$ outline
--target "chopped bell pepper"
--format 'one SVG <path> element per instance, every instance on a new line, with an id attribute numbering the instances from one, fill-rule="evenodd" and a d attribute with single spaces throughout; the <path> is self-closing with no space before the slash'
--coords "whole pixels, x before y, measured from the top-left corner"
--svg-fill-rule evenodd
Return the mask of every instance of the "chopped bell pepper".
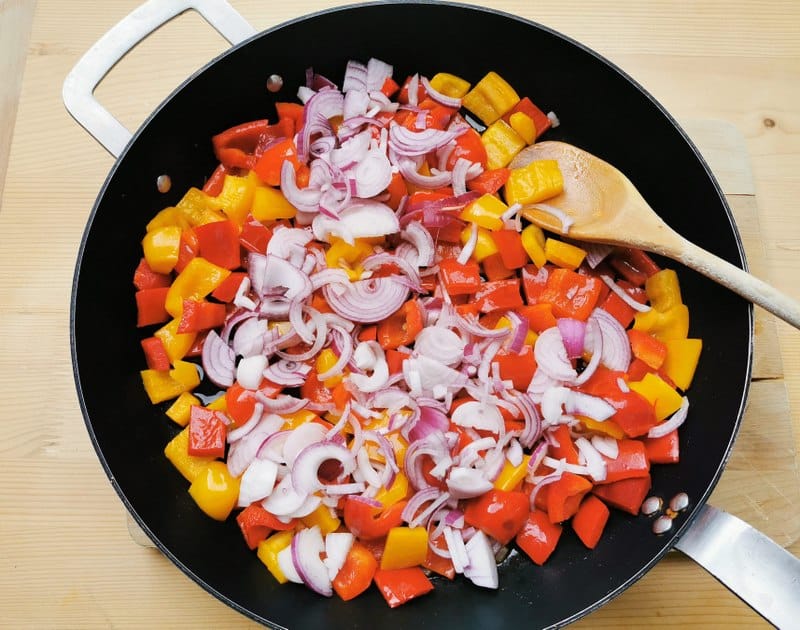
<path id="1" fill-rule="evenodd" d="M 177 331 L 179 333 L 194 333 L 218 327 L 223 325 L 226 317 L 227 311 L 225 305 L 201 300 L 184 299 L 180 322 Z"/>
<path id="2" fill-rule="evenodd" d="M 559 267 L 575 271 L 585 259 L 587 252 L 581 248 L 566 242 L 551 238 L 547 238 L 545 242 L 545 254 L 548 261 Z"/>
<path id="3" fill-rule="evenodd" d="M 224 457 L 227 432 L 226 426 L 218 413 L 201 406 L 193 406 L 190 411 L 188 454 L 195 456 L 205 456 L 215 458 Z"/>
<path id="4" fill-rule="evenodd" d="M 697 367 L 702 349 L 702 340 L 694 338 L 686 339 L 667 339 L 663 341 L 666 348 L 666 357 L 661 367 L 665 375 L 675 383 L 677 387 L 685 391 L 690 387 Z"/>
<path id="5" fill-rule="evenodd" d="M 491 235 L 497 246 L 504 265 L 509 269 L 519 269 L 525 266 L 528 262 L 528 255 L 522 241 L 520 233 L 515 230 L 500 229 L 495 231 Z"/>
<path id="6" fill-rule="evenodd" d="M 197 333 L 178 333 L 177 330 L 180 324 L 180 319 L 173 319 L 155 332 L 154 336 L 160 338 L 170 360 L 173 364 L 186 356 L 194 343 L 197 336 Z"/>
<path id="7" fill-rule="evenodd" d="M 135 297 L 137 305 L 137 327 L 143 327 L 163 322 L 169 320 L 169 315 L 165 308 L 165 303 L 169 288 L 163 287 L 157 288 L 143 289 L 136 292 Z"/>
<path id="8" fill-rule="evenodd" d="M 586 321 L 599 300 L 603 282 L 596 277 L 581 274 L 562 268 L 556 268 L 550 272 L 544 289 L 539 296 L 538 301 L 552 304 L 553 314 L 557 317 L 569 317 Z"/>
<path id="9" fill-rule="evenodd" d="M 220 285 L 231 273 L 231 271 L 218 266 L 200 257 L 194 257 L 186 267 L 174 280 L 167 294 L 165 306 L 168 313 L 177 318 L 182 314 L 183 300 L 188 299 L 199 300 L 204 298 Z"/>
<path id="10" fill-rule="evenodd" d="M 505 198 L 507 203 L 511 205 L 516 203 L 525 204 L 531 204 L 541 202 L 563 193 L 563 176 L 556 160 L 534 160 L 525 166 L 511 170 L 505 188 Z"/>
<path id="11" fill-rule="evenodd" d="M 671 269 L 664 269 L 647 278 L 645 285 L 645 289 L 652 308 L 662 312 L 666 312 L 675 306 L 682 304 L 682 298 L 678 278 L 676 272 Z"/>
<path id="12" fill-rule="evenodd" d="M 367 547 L 356 541 L 351 547 L 343 565 L 333 580 L 333 589 L 342 600 L 348 601 L 356 597 L 368 589 L 378 568 L 378 562 L 375 556 Z"/>
<path id="13" fill-rule="evenodd" d="M 462 295 L 466 295 L 474 293 L 480 288 L 481 284 L 480 269 L 478 263 L 471 259 L 467 261 L 464 265 L 460 264 L 455 258 L 446 258 L 439 263 L 439 272 L 442 284 L 449 295 L 453 296 Z"/>
<path id="14" fill-rule="evenodd" d="M 221 302 L 230 303 L 234 300 L 237 292 L 247 274 L 246 272 L 232 272 L 217 288 L 212 291 L 211 296 Z"/>
<path id="15" fill-rule="evenodd" d="M 549 328 L 557 325 L 557 321 L 552 311 L 552 305 L 548 303 L 540 303 L 538 304 L 528 305 L 517 309 L 517 313 L 527 320 L 530 330 L 538 334 Z"/>
<path id="16" fill-rule="evenodd" d="M 216 197 L 221 192 L 224 180 L 224 176 L 227 171 L 226 167 L 222 164 L 219 164 L 205 183 L 202 188 L 202 192 L 203 192 L 212 197 Z"/>
<path id="17" fill-rule="evenodd" d="M 411 344 L 424 327 L 424 313 L 418 300 L 414 299 L 408 301 L 396 312 L 377 324 L 377 341 L 383 349 L 393 349 Z"/>
<path id="18" fill-rule="evenodd" d="M 500 230 L 503 226 L 502 215 L 508 210 L 508 206 L 494 195 L 489 194 L 485 194 L 467 205 L 458 217 L 462 220 L 472 222 L 483 228 L 490 230 Z"/>
<path id="19" fill-rule="evenodd" d="M 164 453 L 167 458 L 188 481 L 192 482 L 205 468 L 214 459 L 209 457 L 199 457 L 193 456 L 188 454 L 189 436 L 189 429 L 187 426 L 173 438 L 165 447 Z"/>
<path id="20" fill-rule="evenodd" d="M 196 234 L 193 228 L 187 228 L 182 231 L 181 235 L 178 259 L 175 268 L 175 272 L 181 273 L 191 260 L 199 254 L 199 242 Z"/>
<path id="21" fill-rule="evenodd" d="M 537 367 L 534 357 L 532 345 L 525 344 L 518 353 L 507 350 L 501 350 L 496 354 L 493 362 L 498 363 L 499 367 L 500 378 L 504 380 L 511 380 L 515 388 L 521 391 L 526 391 L 532 379 Z"/>
<path id="22" fill-rule="evenodd" d="M 199 255 L 212 263 L 227 269 L 234 269 L 239 267 L 241 263 L 239 236 L 239 227 L 230 220 L 210 223 L 194 227 L 194 231 L 198 239 Z"/>
<path id="23" fill-rule="evenodd" d="M 517 93 L 505 80 L 493 71 L 486 74 L 468 93 L 464 95 L 462 103 L 464 107 L 477 116 L 485 125 L 491 125 L 515 106 L 520 99 Z"/>
<path id="24" fill-rule="evenodd" d="M 199 385 L 200 381 L 199 373 L 196 364 L 179 360 L 175 360 L 173 369 L 169 371 L 170 376 L 182 385 L 185 391 L 190 391 Z"/>
<path id="25" fill-rule="evenodd" d="M 536 225 L 530 224 L 523 229 L 521 233 L 521 240 L 524 249 L 536 267 L 541 268 L 546 264 L 547 258 L 545 250 L 546 239 L 543 230 Z"/>
<path id="26" fill-rule="evenodd" d="M 171 283 L 171 279 L 169 275 L 155 272 L 150 267 L 145 258 L 142 258 L 134 273 L 133 283 L 137 290 L 151 289 L 169 287 Z"/>
<path id="27" fill-rule="evenodd" d="M 167 207 L 158 212 L 146 225 L 146 232 L 150 232 L 163 227 L 177 227 L 181 229 L 185 229 L 191 226 L 181 210 L 175 207 Z"/>
<path id="28" fill-rule="evenodd" d="M 508 491 L 513 491 L 517 489 L 527 474 L 527 470 L 530 459 L 530 455 L 524 455 L 520 464 L 516 466 L 512 465 L 510 462 L 506 461 L 503 468 L 494 483 L 494 487 L 499 490 Z"/>
<path id="29" fill-rule="evenodd" d="M 196 226 L 219 221 L 225 220 L 225 218 L 218 210 L 222 207 L 216 198 L 210 196 L 203 191 L 193 187 L 186 192 L 181 200 L 177 203 L 175 207 L 183 216 L 190 226 Z"/>
<path id="30" fill-rule="evenodd" d="M 516 275 L 514 269 L 510 269 L 504 265 L 502 257 L 500 252 L 497 253 L 486 258 L 482 261 L 482 266 L 484 275 L 488 281 L 504 280 Z"/>
<path id="31" fill-rule="evenodd" d="M 646 312 L 636 313 L 633 328 L 649 333 L 658 340 L 664 341 L 672 339 L 687 339 L 689 327 L 689 314 L 688 307 L 683 304 L 678 304 L 663 312 L 653 308 Z"/>
<path id="32" fill-rule="evenodd" d="M 571 522 L 573 529 L 583 544 L 587 547 L 591 549 L 595 548 L 601 536 L 610 514 L 608 507 L 598 498 L 590 494 L 585 498 Z"/>
<path id="33" fill-rule="evenodd" d="M 322 503 L 312 512 L 301 519 L 302 523 L 309 528 L 318 526 L 323 536 L 337 530 L 341 524 L 340 519 L 333 515 L 330 508 Z"/>
<path id="34" fill-rule="evenodd" d="M 507 181 L 511 171 L 506 167 L 489 170 L 485 170 L 480 174 L 467 182 L 467 186 L 468 190 L 478 192 L 484 194 L 495 194 L 504 186 Z"/>
<path id="35" fill-rule="evenodd" d="M 414 527 L 398 526 L 389 530 L 380 564 L 380 568 L 384 570 L 401 569 L 423 564 L 427 556 L 428 542 L 428 534 L 425 527 Z"/>
<path id="36" fill-rule="evenodd" d="M 510 111 L 505 114 L 503 118 L 508 122 L 517 113 L 522 113 L 526 115 L 533 121 L 536 131 L 535 138 L 540 137 L 545 131 L 551 127 L 552 122 L 548 116 L 527 97 L 523 97 Z"/>
<path id="37" fill-rule="evenodd" d="M 646 497 L 651 485 L 650 475 L 643 477 L 624 479 L 608 484 L 595 486 L 592 492 L 606 503 L 611 506 L 636 516 L 639 512 L 642 503 Z M 651 462 L 655 460 L 650 458 Z"/>
<path id="38" fill-rule="evenodd" d="M 564 459 L 567 463 L 575 465 L 579 463 L 579 456 L 577 448 L 572 439 L 569 429 L 566 425 L 560 424 L 551 430 L 551 438 L 553 442 L 549 447 L 548 454 L 555 459 Z"/>
<path id="39" fill-rule="evenodd" d="M 338 361 L 339 357 L 329 348 L 324 348 L 318 355 L 316 361 L 316 368 L 318 373 L 321 374 L 332 368 Z M 323 383 L 325 387 L 332 388 L 339 384 L 344 379 L 344 372 L 337 375 L 326 379 L 325 379 Z"/>
<path id="40" fill-rule="evenodd" d="M 258 543 L 257 552 L 257 556 L 279 583 L 284 584 L 289 581 L 279 566 L 278 557 L 279 552 L 288 547 L 291 543 L 294 534 L 294 530 L 286 530 L 274 533 L 266 539 Z"/>
<path id="41" fill-rule="evenodd" d="M 628 383 L 630 389 L 638 393 L 650 402 L 654 407 L 656 417 L 659 422 L 673 414 L 682 405 L 682 398 L 678 392 L 658 376 L 652 373 L 647 373 L 641 381 L 632 381 Z"/>
<path id="42" fill-rule="evenodd" d="M 296 171 L 300 164 L 297 155 L 297 150 L 293 138 L 286 138 L 269 145 L 258 158 L 253 166 L 253 170 L 261 181 L 270 186 L 279 186 L 281 182 L 281 172 L 283 163 L 286 161 L 290 162 Z"/>
<path id="43" fill-rule="evenodd" d="M 658 370 L 664 362 L 667 354 L 667 347 L 664 342 L 659 341 L 647 333 L 639 330 L 629 329 L 627 333 L 631 347 L 632 352 L 635 357 L 641 360 L 653 369 Z"/>
<path id="44" fill-rule="evenodd" d="M 225 463 L 220 461 L 211 461 L 202 469 L 198 472 L 189 489 L 189 493 L 204 513 L 216 520 L 225 521 L 235 506 L 239 492 L 239 479 L 231 476 Z"/>
<path id="45" fill-rule="evenodd" d="M 506 167 L 512 160 L 526 145 L 525 140 L 517 134 L 512 127 L 502 120 L 497 120 L 491 124 L 481 136 L 481 141 L 486 151 L 487 156 L 486 167 L 491 170 Z M 515 171 L 513 168 L 506 183 L 507 192 Z M 511 204 L 517 202 L 508 200 L 508 191 L 506 201 Z"/>
<path id="46" fill-rule="evenodd" d="M 472 257 L 476 261 L 480 262 L 489 256 L 498 253 L 498 248 L 491 236 L 491 232 L 478 226 L 477 241 Z M 469 240 L 472 233 L 472 227 L 469 225 L 461 231 L 461 243 L 466 244 Z"/>
<path id="47" fill-rule="evenodd" d="M 612 459 L 602 455 L 606 465 L 606 479 L 597 483 L 603 485 L 610 484 L 623 479 L 649 477 L 650 463 L 644 445 L 641 440 L 623 439 L 618 441 L 618 456 Z"/>
<path id="48" fill-rule="evenodd" d="M 238 225 L 242 225 L 251 208 L 255 190 L 259 182 L 258 177 L 251 171 L 248 175 L 238 176 L 226 173 L 222 189 L 216 199 L 225 215 Z"/>
<path id="49" fill-rule="evenodd" d="M 145 391 L 152 404 L 154 404 L 175 398 L 185 391 L 183 384 L 173 378 L 169 372 L 159 371 L 151 369 L 141 370 L 140 373 Z"/>
<path id="50" fill-rule="evenodd" d="M 488 313 L 494 310 L 501 309 L 513 309 L 523 306 L 522 299 L 520 293 L 520 283 L 519 279 L 515 278 L 514 279 L 502 280 L 490 282 L 484 282 L 480 289 L 476 292 L 474 299 L 481 313 Z"/>
<path id="51" fill-rule="evenodd" d="M 582 499 L 592 488 L 592 483 L 583 477 L 565 471 L 560 479 L 548 485 L 547 500 L 547 511 L 549 520 L 553 523 L 559 523 L 569 519 L 578 511 Z"/>
<path id="52" fill-rule="evenodd" d="M 466 523 L 481 530 L 501 543 L 505 545 L 513 539 L 523 526 L 530 512 L 530 502 L 528 497 L 525 493 L 516 491 L 504 491 L 495 488 L 476 498 L 468 500 L 464 513 Z"/>
<path id="53" fill-rule="evenodd" d="M 187 391 L 183 391 L 166 411 L 166 415 L 181 427 L 187 426 L 190 420 L 192 407 L 202 405 L 201 401 L 195 396 Z"/>
<path id="54" fill-rule="evenodd" d="M 375 496 L 376 500 L 383 504 L 384 507 L 389 507 L 407 498 L 409 488 L 409 484 L 407 476 L 401 472 L 396 475 L 391 487 L 387 489 L 382 487 Z"/>
<path id="55" fill-rule="evenodd" d="M 515 112 L 510 114 L 508 121 L 507 121 L 514 131 L 529 145 L 535 141 L 536 137 L 536 126 L 534 120 L 527 114 L 523 112 Z"/>
<path id="56" fill-rule="evenodd" d="M 285 197 L 279 189 L 266 186 L 258 186 L 254 189 L 251 212 L 254 218 L 259 221 L 270 221 L 282 219 L 290 219 L 296 216 L 297 210 Z"/>
<path id="57" fill-rule="evenodd" d="M 386 536 L 391 528 L 399 526 L 402 522 L 401 514 L 406 504 L 404 500 L 384 509 L 374 507 L 368 503 L 350 495 L 345 501 L 343 513 L 346 526 L 355 536 L 363 540 L 373 540 Z"/>
<path id="58" fill-rule="evenodd" d="M 534 509 L 530 513 L 526 522 L 516 536 L 516 543 L 535 563 L 541 566 L 545 563 L 555 549 L 562 533 L 562 525 L 551 522 L 546 512 L 539 509 Z"/>
<path id="59" fill-rule="evenodd" d="M 148 231 L 142 241 L 142 246 L 145 259 L 152 270 L 157 273 L 168 274 L 173 270 L 178 260 L 181 236 L 181 228 L 176 226 L 165 226 Z"/>
<path id="60" fill-rule="evenodd" d="M 680 451 L 679 438 L 677 428 L 666 435 L 658 438 L 644 438 L 643 441 L 647 455 L 651 463 L 667 464 L 672 463 L 676 463 L 679 461 Z"/>
<path id="61" fill-rule="evenodd" d="M 431 591 L 434 587 L 421 568 L 417 567 L 389 570 L 378 569 L 375 573 L 373 578 L 378 589 L 390 607 L 394 608 Z"/>
<path id="62" fill-rule="evenodd" d="M 430 84 L 433 89 L 447 96 L 454 98 L 463 98 L 469 90 L 471 84 L 467 81 L 457 76 L 447 73 L 438 73 L 430 79 Z"/>

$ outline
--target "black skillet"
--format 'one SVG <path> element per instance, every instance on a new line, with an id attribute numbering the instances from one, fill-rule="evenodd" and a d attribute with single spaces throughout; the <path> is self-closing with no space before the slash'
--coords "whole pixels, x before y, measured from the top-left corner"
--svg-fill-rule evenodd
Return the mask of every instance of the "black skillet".
<path id="1" fill-rule="evenodd" d="M 668 113 L 626 74 L 589 49 L 545 27 L 496 11 L 461 5 L 405 2 L 369 4 L 327 11 L 293 21 L 247 38 L 191 77 L 157 108 L 127 144 L 125 132 L 107 113 L 94 120 L 83 108 L 98 108 L 87 94 L 115 60 L 101 60 L 116 47 L 128 47 L 146 33 L 117 28 L 97 45 L 93 60 L 78 66 L 65 85 L 65 101 L 75 117 L 119 157 L 100 192 L 84 236 L 75 273 L 71 315 L 74 370 L 82 410 L 96 451 L 113 485 L 133 517 L 164 554 L 205 589 L 245 615 L 269 625 L 298 628 L 333 627 L 506 628 L 522 623 L 531 628 L 562 625 L 587 614 L 623 591 L 662 558 L 698 513 L 718 480 L 735 437 L 743 411 L 750 376 L 753 333 L 751 305 L 691 270 L 678 267 L 684 297 L 691 311 L 691 336 L 704 339 L 704 352 L 691 392 L 691 414 L 681 433 L 681 462 L 653 468 L 653 493 L 668 498 L 683 490 L 692 501 L 667 535 L 654 536 L 649 518 L 614 512 L 597 549 L 588 552 L 568 529 L 552 559 L 542 569 L 516 554 L 501 566 L 499 591 L 482 590 L 463 580 L 437 580 L 434 593 L 390 612 L 375 588 L 351 603 L 320 597 L 297 585 L 278 586 L 242 540 L 234 522 L 218 523 L 201 514 L 187 493 L 187 484 L 161 453 L 177 429 L 145 397 L 137 371 L 143 367 L 131 282 L 146 221 L 158 210 L 176 202 L 189 186 L 201 186 L 215 165 L 209 138 L 222 129 L 256 118 L 274 118 L 274 102 L 293 98 L 309 67 L 340 82 L 346 60 L 376 57 L 394 64 L 396 78 L 418 71 L 429 76 L 442 69 L 475 81 L 493 69 L 546 110 L 555 110 L 563 123 L 547 137 L 574 143 L 623 170 L 666 222 L 694 242 L 739 266 L 744 266 L 742 244 L 725 199 L 700 155 Z M 152 0 L 139 9 L 137 29 L 148 31 L 189 5 L 199 9 L 232 40 L 242 40 L 252 32 L 219 1 L 168 3 Z M 276 94 L 264 89 L 269 74 L 283 76 L 284 88 Z M 172 178 L 171 192 L 159 194 L 154 183 L 164 173 Z M 89 91 L 77 98 L 80 82 L 89 82 Z"/>

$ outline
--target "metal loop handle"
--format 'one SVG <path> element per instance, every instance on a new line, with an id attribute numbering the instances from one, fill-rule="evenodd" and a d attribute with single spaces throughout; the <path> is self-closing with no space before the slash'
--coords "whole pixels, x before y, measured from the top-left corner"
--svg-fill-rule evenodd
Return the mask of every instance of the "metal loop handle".
<path id="1" fill-rule="evenodd" d="M 125 126 L 97 101 L 93 94 L 96 87 L 109 71 L 134 47 L 148 35 L 178 15 L 190 9 L 196 11 L 233 46 L 258 32 L 225 0 L 149 0 L 124 18 L 97 41 L 82 57 L 67 76 L 63 84 L 62 95 L 66 108 L 76 121 L 115 157 L 119 156 L 132 137 L 131 133 Z"/>

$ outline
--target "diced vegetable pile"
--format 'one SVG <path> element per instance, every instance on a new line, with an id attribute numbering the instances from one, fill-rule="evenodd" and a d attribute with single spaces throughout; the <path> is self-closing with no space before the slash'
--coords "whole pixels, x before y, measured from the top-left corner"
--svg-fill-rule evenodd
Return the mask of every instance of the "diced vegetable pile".
<path id="1" fill-rule="evenodd" d="M 399 86 L 389 65 L 375 59 L 347 64 L 342 89 L 310 70 L 296 102 L 277 103 L 277 123 L 258 120 L 227 129 L 212 139 L 219 166 L 202 189 L 191 188 L 175 206 L 163 209 L 147 224 L 142 259 L 134 275 L 139 327 L 153 332 L 141 342 L 148 368 L 140 372 L 147 395 L 182 429 L 166 446 L 165 454 L 190 484 L 189 493 L 202 511 L 218 521 L 235 518 L 246 542 L 278 582 L 300 582 L 322 595 L 353 599 L 374 584 L 392 608 L 431 590 L 430 572 L 453 579 L 458 572 L 480 587 L 498 588 L 497 558 L 513 544 L 541 566 L 554 552 L 566 526 L 590 549 L 600 543 L 610 507 L 636 515 L 651 486 L 650 465 L 679 461 L 678 429 L 689 411 L 686 397 L 700 354 L 701 340 L 688 338 L 689 318 L 674 270 L 661 269 L 646 253 L 555 238 L 522 218 L 521 210 L 561 194 L 564 184 L 557 162 L 544 160 L 509 169 L 513 158 L 557 122 L 492 71 L 473 86 L 455 75 L 411 76 Z M 201 396 L 213 384 L 219 396 Z"/>

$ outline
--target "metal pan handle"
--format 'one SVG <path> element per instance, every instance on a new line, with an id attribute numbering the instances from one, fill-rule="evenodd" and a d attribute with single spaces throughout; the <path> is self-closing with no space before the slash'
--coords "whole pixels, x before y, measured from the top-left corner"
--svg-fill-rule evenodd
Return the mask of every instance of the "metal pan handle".
<path id="1" fill-rule="evenodd" d="M 703 567 L 764 618 L 779 628 L 799 627 L 800 621 L 800 560 L 763 534 L 737 517 L 706 504 L 692 525 L 682 536 L 675 546 Z"/>
<path id="2" fill-rule="evenodd" d="M 76 121 L 115 157 L 119 156 L 132 137 L 132 133 L 94 98 L 93 91 L 111 68 L 148 35 L 178 15 L 190 9 L 195 10 L 233 46 L 258 32 L 225 0 L 148 0 L 115 25 L 90 48 L 68 74 L 63 84 L 62 95 L 66 108 Z"/>

